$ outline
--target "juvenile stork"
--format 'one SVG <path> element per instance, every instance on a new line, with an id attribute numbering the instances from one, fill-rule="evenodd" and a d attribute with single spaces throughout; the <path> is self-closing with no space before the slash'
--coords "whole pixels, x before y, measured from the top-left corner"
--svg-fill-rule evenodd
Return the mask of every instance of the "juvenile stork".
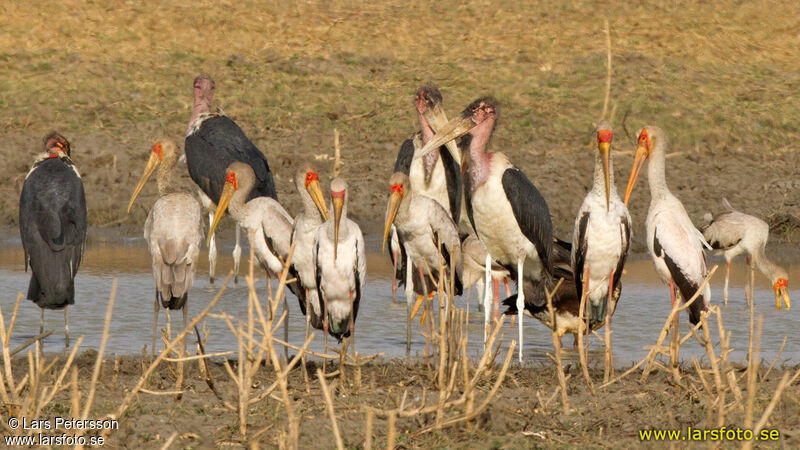
<path id="1" fill-rule="evenodd" d="M 471 224 L 487 251 L 485 266 L 485 286 L 489 286 L 490 278 L 489 270 L 494 259 L 516 276 L 518 289 L 516 301 L 517 310 L 520 314 L 519 327 L 519 358 L 522 359 L 523 339 L 522 312 L 527 301 L 537 306 L 546 304 L 546 291 L 552 288 L 552 267 L 551 260 L 553 239 L 552 224 L 547 203 L 531 181 L 501 153 L 488 153 L 487 149 L 499 112 L 496 101 L 488 96 L 475 101 L 466 108 L 459 117 L 446 124 L 414 157 L 423 157 L 431 150 L 448 141 L 467 133 L 471 135 L 468 152 L 468 162 L 465 167 L 464 187 L 466 208 Z M 485 296 L 490 295 L 487 288 Z"/>
<path id="2" fill-rule="evenodd" d="M 295 249 L 292 262 L 300 277 L 300 283 L 305 292 L 306 303 L 301 303 L 300 307 L 309 324 L 317 329 L 322 329 L 323 323 L 322 310 L 319 300 L 317 291 L 314 260 L 314 240 L 317 230 L 328 217 L 328 211 L 319 181 L 319 175 L 308 163 L 296 173 L 294 179 L 296 188 L 303 205 L 303 210 L 296 216 L 291 240 L 295 245 Z"/>
<path id="3" fill-rule="evenodd" d="M 212 112 L 215 85 L 213 79 L 206 73 L 195 78 L 193 85 L 194 91 L 194 104 L 186 135 L 184 148 L 189 174 L 200 189 L 200 196 L 203 207 L 209 211 L 209 225 L 210 227 L 223 188 L 227 167 L 234 162 L 242 162 L 250 166 L 254 174 L 254 185 L 246 200 L 258 197 L 270 197 L 277 200 L 277 196 L 272 175 L 266 157 L 247 137 L 238 125 L 228 117 L 220 113 Z M 213 233 L 209 245 L 209 277 L 213 284 L 216 262 L 216 246 Z M 236 244 L 233 252 L 235 280 L 237 283 L 241 251 L 239 225 L 236 229 Z"/>
<path id="4" fill-rule="evenodd" d="M 129 214 L 135 200 L 152 174 L 158 169 L 157 179 L 159 196 L 148 214 L 144 228 L 144 238 L 151 256 L 153 274 L 155 281 L 154 320 L 151 355 L 155 354 L 159 304 L 168 310 L 182 310 L 184 323 L 186 326 L 188 292 L 192 285 L 203 237 L 202 212 L 200 205 L 192 195 L 176 190 L 174 178 L 175 167 L 179 157 L 179 152 L 174 142 L 168 140 L 155 143 L 141 178 L 132 195 L 127 210 Z"/>
<path id="5" fill-rule="evenodd" d="M 335 178 L 331 183 L 330 192 L 332 201 L 333 217 L 324 222 L 317 230 L 314 242 L 314 261 L 317 290 L 322 305 L 323 317 L 323 326 L 326 342 L 328 333 L 339 341 L 353 334 L 359 306 L 366 279 L 366 258 L 363 234 L 358 225 L 347 217 L 348 197 L 347 184 L 342 178 Z"/>
<path id="6" fill-rule="evenodd" d="M 69 347 L 68 305 L 74 304 L 74 279 L 82 259 L 87 227 L 87 213 L 83 183 L 76 167 L 70 157 L 70 145 L 66 138 L 56 132 L 45 136 L 43 152 L 36 158 L 32 167 L 25 178 L 20 198 L 19 216 L 20 234 L 24 253 L 25 269 L 30 267 L 32 272 L 26 297 L 41 308 L 40 323 L 40 334 L 44 331 L 44 309 L 64 309 L 65 333 L 65 346 Z"/>
<path id="7" fill-rule="evenodd" d="M 788 274 L 784 269 L 771 261 L 766 257 L 765 248 L 769 235 L 769 227 L 767 223 L 756 217 L 735 210 L 726 199 L 721 200 L 726 211 L 714 216 L 706 214 L 706 220 L 710 222 L 703 230 L 703 235 L 712 248 L 722 252 L 727 263 L 724 287 L 724 304 L 728 302 L 728 289 L 731 261 L 737 256 L 743 253 L 747 254 L 747 261 L 751 271 L 754 264 L 773 284 L 773 289 L 775 294 L 776 308 L 781 309 L 781 298 L 787 310 L 791 307 L 788 289 Z"/>
<path id="8" fill-rule="evenodd" d="M 621 280 L 622 272 L 630 245 L 631 221 L 627 208 L 617 194 L 613 173 L 613 165 L 610 148 L 613 137 L 613 131 L 609 123 L 603 119 L 596 128 L 597 146 L 592 190 L 586 195 L 575 221 L 571 261 L 577 295 L 579 300 L 586 290 L 590 313 L 589 324 L 605 321 L 608 305 L 617 304 L 621 291 Z"/>
<path id="9" fill-rule="evenodd" d="M 460 273 L 462 269 L 461 244 L 457 227 L 445 209 L 434 200 L 422 195 L 417 195 L 410 186 L 408 176 L 401 172 L 395 172 L 389 179 L 390 191 L 385 226 L 383 236 L 382 251 L 385 247 L 392 224 L 396 227 L 397 234 L 404 247 L 406 255 L 405 289 L 407 304 L 407 337 L 406 350 L 410 351 L 410 322 L 422 302 L 429 292 L 428 278 L 438 281 L 442 279 L 439 270 L 439 249 L 441 245 L 441 262 L 447 273 L 453 276 L 455 295 L 460 295 L 462 290 Z M 420 277 L 414 280 L 413 274 L 414 270 L 418 271 Z M 416 291 L 417 296 L 416 303 L 412 302 Z"/>
<path id="10" fill-rule="evenodd" d="M 246 230 L 257 261 L 265 270 L 268 284 L 271 276 L 280 277 L 291 246 L 291 238 L 294 220 L 276 200 L 270 197 L 261 196 L 250 199 L 250 195 L 257 183 L 257 178 L 251 166 L 241 162 L 234 162 L 227 167 L 224 177 L 224 182 L 217 207 L 208 233 L 207 242 L 211 240 L 216 227 L 227 208 L 228 212 L 238 225 Z M 297 297 L 302 310 L 305 306 L 305 292 L 302 288 L 296 269 L 292 263 L 289 269 L 290 277 L 296 280 L 286 285 Z"/>
<path id="11" fill-rule="evenodd" d="M 626 206 L 639 173 L 645 161 L 649 158 L 648 172 L 651 200 L 646 221 L 647 243 L 657 272 L 663 281 L 669 283 L 672 305 L 676 300 L 676 291 L 684 302 L 690 299 L 699 288 L 707 274 L 706 261 L 703 246 L 707 244 L 699 230 L 694 227 L 682 204 L 668 189 L 665 178 L 665 161 L 667 146 L 667 137 L 663 130 L 654 126 L 646 126 L 640 132 L 633 165 L 626 191 L 624 202 Z M 699 322 L 701 312 L 705 310 L 710 299 L 710 288 L 707 283 L 704 290 L 688 309 L 690 322 L 695 325 Z"/>

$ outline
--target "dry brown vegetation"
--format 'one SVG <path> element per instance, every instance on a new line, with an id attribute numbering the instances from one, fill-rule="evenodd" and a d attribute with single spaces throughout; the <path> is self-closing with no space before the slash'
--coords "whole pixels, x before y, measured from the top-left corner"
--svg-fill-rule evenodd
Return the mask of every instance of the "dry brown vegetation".
<path id="1" fill-rule="evenodd" d="M 70 137 L 87 186 L 90 220 L 93 225 L 141 224 L 144 206 L 128 218 L 122 208 L 154 137 L 163 134 L 181 142 L 191 103 L 191 79 L 201 71 L 215 75 L 219 104 L 269 156 L 283 201 L 296 211 L 296 200 L 289 179 L 299 159 L 332 152 L 334 126 L 342 133 L 343 173 L 351 183 L 356 217 L 369 224 L 382 218 L 385 194 L 380 181 L 387 177 L 400 144 L 416 127 L 411 102 L 414 90 L 425 81 L 440 86 L 451 116 L 480 94 L 491 93 L 501 101 L 502 113 L 493 146 L 504 151 L 534 180 L 549 201 L 557 232 L 567 235 L 591 177 L 591 131 L 604 106 L 606 45 L 602 19 L 609 19 L 614 65 L 609 113 L 617 135 L 617 181 L 628 176 L 633 136 L 641 125 L 656 124 L 668 131 L 675 154 L 668 162 L 668 182 L 698 222 L 705 211 L 718 209 L 722 195 L 740 209 L 765 217 L 778 213 L 800 216 L 797 143 L 800 112 L 796 96 L 800 83 L 800 6 L 794 1 L 768 2 L 513 2 L 321 2 L 93 2 L 6 1 L 0 8 L 0 156 L 10 163 L 15 184 L 1 187 L 7 194 L 17 193 L 41 137 L 54 127 Z M 0 221 L 8 226 L 16 222 L 16 194 L 0 196 Z M 647 205 L 644 190 L 631 201 L 634 220 L 643 220 Z M 330 174 L 329 161 L 320 160 L 323 174 Z"/>

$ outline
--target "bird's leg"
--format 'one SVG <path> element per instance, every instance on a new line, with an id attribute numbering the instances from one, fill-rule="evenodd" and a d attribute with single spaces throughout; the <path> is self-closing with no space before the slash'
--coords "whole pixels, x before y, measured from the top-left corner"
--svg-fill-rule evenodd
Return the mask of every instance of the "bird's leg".
<path id="1" fill-rule="evenodd" d="M 351 308 L 350 311 L 349 328 L 350 334 L 350 344 L 352 348 L 352 352 L 354 357 L 356 356 L 355 348 L 354 333 L 354 312 L 353 308 L 354 292 L 350 290 L 350 304 Z"/>
<path id="2" fill-rule="evenodd" d="M 750 294 L 749 298 L 750 302 L 749 307 L 754 307 L 755 282 L 755 267 L 751 260 L 751 264 L 749 264 L 749 280 Z"/>
<path id="3" fill-rule="evenodd" d="M 392 279 L 392 302 L 395 303 L 397 298 L 396 296 L 397 290 L 397 279 L 396 275 L 397 271 L 397 260 L 398 254 L 397 256 L 398 251 L 393 251 L 393 263 L 392 268 L 393 266 Z"/>
<path id="4" fill-rule="evenodd" d="M 677 367 L 679 362 L 678 357 L 678 353 L 679 335 L 678 331 L 679 325 L 679 319 L 678 321 L 679 314 L 676 314 L 673 319 L 671 333 L 670 354 L 671 363 L 672 367 Z M 674 281 L 671 277 L 669 283 L 672 309 L 674 308 L 676 303 L 676 298 Z"/>
<path id="5" fill-rule="evenodd" d="M 614 372 L 614 366 L 611 333 L 611 316 L 612 311 L 611 307 L 614 283 L 614 271 L 612 270 L 609 274 L 609 279 L 608 292 L 606 300 L 605 336 L 605 367 L 604 382 L 608 382 L 611 376 Z"/>
<path id="6" fill-rule="evenodd" d="M 488 292 L 491 288 L 490 274 L 491 262 L 491 258 L 488 252 L 487 252 L 485 260 L 485 269 L 484 292 L 484 312 L 485 316 L 484 325 L 484 346 L 485 346 L 489 331 L 489 317 L 490 319 L 492 305 L 491 300 L 491 294 Z"/>
<path id="7" fill-rule="evenodd" d="M 730 260 L 728 260 L 726 266 L 726 271 L 724 284 L 723 297 L 724 305 L 727 306 L 728 300 L 728 288 L 729 284 L 730 268 L 731 264 Z"/>
<path id="8" fill-rule="evenodd" d="M 235 227 L 235 246 L 233 251 L 234 273 L 234 285 L 238 285 L 238 276 L 240 264 L 242 249 L 240 243 L 240 233 L 241 233 L 239 224 L 237 223 Z"/>
<path id="9" fill-rule="evenodd" d="M 413 303 L 413 295 L 414 297 L 413 284 L 412 269 L 410 256 L 407 256 L 406 261 L 406 275 L 405 288 L 407 312 L 406 343 L 406 356 L 410 355 L 411 327 L 411 311 Z"/>
<path id="10" fill-rule="evenodd" d="M 523 276 L 523 268 L 525 256 L 523 255 L 518 260 L 517 266 L 518 272 L 518 281 L 517 279 L 518 287 L 517 302 L 516 302 L 518 318 L 519 342 L 519 350 L 518 354 L 520 363 L 522 361 L 523 349 L 523 315 L 525 296 L 524 297 Z"/>
<path id="11" fill-rule="evenodd" d="M 40 308 L 40 330 L 39 334 L 43 334 L 44 330 L 44 308 Z"/>
<path id="12" fill-rule="evenodd" d="M 158 294 L 158 290 L 156 287 L 156 291 L 154 299 L 154 317 L 153 330 L 151 352 L 151 362 L 153 361 L 155 352 L 156 344 L 156 340 L 158 320 L 159 308 Z"/>
<path id="13" fill-rule="evenodd" d="M 510 288 L 509 283 L 507 278 L 503 278 L 503 280 L 507 296 L 510 296 Z"/>
<path id="14" fill-rule="evenodd" d="M 283 307 L 286 313 L 283 320 L 283 332 L 284 342 L 289 343 L 289 334 L 288 323 L 289 317 L 288 302 L 286 298 L 285 292 L 284 291 L 283 300 Z M 288 356 L 288 346 L 284 344 L 284 364 L 289 361 Z"/>
<path id="15" fill-rule="evenodd" d="M 215 283 L 214 282 L 214 276 L 215 272 L 217 251 L 215 241 L 215 234 L 212 234 L 208 246 L 209 270 L 209 279 L 211 284 Z M 213 223 L 214 213 L 209 213 L 209 228 Z"/>
<path id="16" fill-rule="evenodd" d="M 498 321 L 499 307 L 499 280 L 494 278 L 493 283 L 493 288 L 494 292 L 493 297 L 493 303 L 492 322 L 493 324 Z M 512 325 L 513 327 L 513 322 Z"/>
<path id="17" fill-rule="evenodd" d="M 69 330 L 68 309 L 68 304 L 64 309 L 65 332 L 65 348 L 69 348 Z"/>

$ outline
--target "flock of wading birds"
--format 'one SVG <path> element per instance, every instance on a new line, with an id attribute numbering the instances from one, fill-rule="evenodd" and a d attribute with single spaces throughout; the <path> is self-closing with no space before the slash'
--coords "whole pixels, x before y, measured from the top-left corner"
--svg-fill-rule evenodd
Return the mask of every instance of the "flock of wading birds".
<path id="1" fill-rule="evenodd" d="M 597 329 L 610 320 L 620 296 L 622 274 L 631 239 L 631 220 L 626 206 L 640 170 L 647 159 L 651 200 L 646 226 L 648 248 L 660 278 L 669 284 L 672 301 L 691 299 L 707 275 L 705 248 L 722 250 L 728 263 L 724 294 L 726 304 L 730 260 L 742 253 L 774 283 L 776 307 L 790 307 L 787 272 L 764 257 L 769 228 L 764 221 L 733 209 L 725 200 L 726 211 L 710 218 L 702 232 L 695 228 L 680 201 L 669 191 L 664 175 L 667 134 L 656 126 L 645 126 L 639 133 L 634 162 L 623 202 L 614 183 L 611 152 L 612 128 L 605 120 L 598 123 L 593 184 L 576 217 L 572 243 L 555 238 L 547 202 L 531 181 L 504 154 L 487 152 L 499 112 L 497 102 L 489 96 L 474 101 L 453 120 L 447 120 L 438 89 L 423 85 L 414 98 L 420 129 L 402 144 L 388 186 L 389 195 L 382 248 L 389 246 L 396 284 L 404 285 L 407 304 L 407 350 L 410 344 L 410 323 L 421 304 L 435 294 L 443 267 L 458 296 L 477 284 L 488 327 L 491 315 L 497 320 L 499 280 L 503 280 L 508 295 L 505 314 L 519 314 L 523 309 L 562 335 L 578 333 L 580 300 L 584 294 L 588 306 L 584 329 Z M 209 75 L 201 75 L 194 79 L 194 104 L 187 129 L 183 155 L 172 141 L 157 142 L 128 204 L 128 212 L 151 174 L 157 170 L 159 197 L 150 210 L 144 228 L 155 280 L 153 349 L 159 308 L 182 309 L 186 321 L 186 304 L 202 242 L 204 210 L 210 215 L 207 239 L 212 283 L 216 257 L 214 230 L 226 211 L 236 223 L 235 272 L 239 272 L 241 228 L 249 238 L 257 261 L 269 277 L 280 275 L 293 245 L 288 288 L 295 294 L 308 324 L 340 340 L 352 336 L 366 278 L 364 239 L 358 225 L 347 217 L 348 186 L 341 177 L 330 182 L 330 207 L 326 203 L 317 172 L 308 164 L 296 172 L 294 181 L 304 209 L 294 218 L 279 204 L 267 158 L 231 119 L 213 108 L 215 84 Z M 69 141 L 54 132 L 44 139 L 44 152 L 37 157 L 25 180 L 20 199 L 20 229 L 26 264 L 32 271 L 27 297 L 43 309 L 64 309 L 66 346 L 69 342 L 67 306 L 74 303 L 74 279 L 83 255 L 87 215 L 82 181 L 71 158 Z M 177 191 L 172 180 L 183 159 L 199 191 L 200 202 L 190 193 Z M 690 321 L 696 324 L 709 301 L 708 284 L 688 309 Z M 551 321 L 547 306 L 547 294 L 551 292 L 555 323 Z M 511 296 L 507 280 L 516 281 L 517 293 Z M 521 317 L 518 323 L 520 345 L 523 341 Z"/>

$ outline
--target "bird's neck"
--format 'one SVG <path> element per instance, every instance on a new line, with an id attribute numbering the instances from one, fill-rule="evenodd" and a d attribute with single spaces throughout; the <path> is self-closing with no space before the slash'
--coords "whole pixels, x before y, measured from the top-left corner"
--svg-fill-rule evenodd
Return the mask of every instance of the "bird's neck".
<path id="1" fill-rule="evenodd" d="M 429 185 L 436 165 L 439 160 L 440 154 L 440 150 L 437 148 L 427 154 L 423 157 L 423 163 L 425 183 Z"/>
<path id="2" fill-rule="evenodd" d="M 764 247 L 760 247 L 753 253 L 753 262 L 758 269 L 774 284 L 777 280 L 777 279 L 783 277 L 780 275 L 786 272 L 781 267 L 769 260 L 766 256 Z"/>
<path id="3" fill-rule="evenodd" d="M 190 120 L 187 127 L 187 136 L 189 132 L 190 133 L 196 120 L 201 116 L 199 115 L 206 113 L 210 113 L 213 99 L 213 96 L 209 94 L 201 94 L 195 96 L 195 99 Z"/>
<path id="4" fill-rule="evenodd" d="M 305 218 L 309 223 L 311 225 L 315 226 L 319 225 L 323 222 L 321 213 L 319 211 L 310 194 L 304 189 L 299 189 L 301 193 L 301 197 L 303 205 L 303 209 Z"/>
<path id="5" fill-rule="evenodd" d="M 404 195 L 401 201 L 395 218 L 395 223 L 401 224 L 405 223 L 407 220 L 411 218 L 410 204 L 413 196 L 413 192 L 409 191 Z"/>
<path id="6" fill-rule="evenodd" d="M 605 180 L 603 168 L 603 161 L 598 151 L 595 156 L 595 164 L 593 178 L 593 191 L 599 194 L 605 195 Z M 608 168 L 609 174 L 609 192 L 611 196 L 616 195 L 616 187 L 614 179 L 613 157 L 609 152 L 609 164 Z"/>
<path id="7" fill-rule="evenodd" d="M 490 169 L 490 159 L 487 150 L 490 134 L 480 133 L 482 134 L 473 135 L 469 144 L 469 151 L 468 170 L 473 191 L 486 181 L 489 175 Z"/>
<path id="8" fill-rule="evenodd" d="M 240 187 L 234 191 L 228 206 L 228 212 L 233 218 L 237 220 L 244 214 L 246 206 L 246 200 L 252 188 L 252 183 L 248 183 L 240 181 Z"/>
<path id="9" fill-rule="evenodd" d="M 649 158 L 648 167 L 648 181 L 650 188 L 652 198 L 659 198 L 670 194 L 665 177 L 665 154 L 666 150 L 660 140 L 655 146 Z"/>
<path id="10" fill-rule="evenodd" d="M 159 195 L 164 196 L 171 193 L 177 192 L 177 188 L 175 186 L 174 167 L 176 162 L 164 162 L 159 168 L 157 180 Z"/>

